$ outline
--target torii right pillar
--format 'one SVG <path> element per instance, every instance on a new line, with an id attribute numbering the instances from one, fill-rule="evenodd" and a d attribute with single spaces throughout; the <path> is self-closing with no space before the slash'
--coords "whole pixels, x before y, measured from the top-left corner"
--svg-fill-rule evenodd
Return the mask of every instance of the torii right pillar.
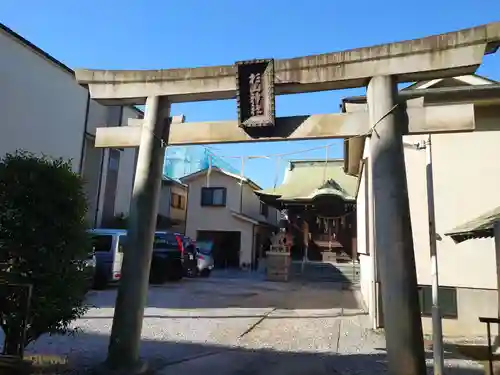
<path id="1" fill-rule="evenodd" d="M 371 136 L 370 147 L 370 156 L 372 160 L 373 175 L 374 221 L 374 239 L 380 274 L 384 321 L 389 323 L 384 324 L 388 357 L 389 375 L 426 375 L 426 368 L 422 329 L 417 287 L 417 282 L 408 193 L 403 144 L 403 131 L 407 128 L 405 108 L 398 101 L 397 80 L 391 76 L 377 76 L 370 79 L 367 89 L 367 100 L 371 126 L 376 124 Z"/>

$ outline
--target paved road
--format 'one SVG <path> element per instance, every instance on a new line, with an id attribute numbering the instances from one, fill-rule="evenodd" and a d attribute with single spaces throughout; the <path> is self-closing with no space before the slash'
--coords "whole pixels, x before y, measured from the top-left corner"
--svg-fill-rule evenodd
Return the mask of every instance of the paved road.
<path id="1" fill-rule="evenodd" d="M 206 280 L 198 279 L 151 288 L 144 322 L 141 355 L 162 375 L 186 374 L 193 375 L 215 373 L 219 375 L 274 374 L 371 374 L 386 373 L 384 337 L 369 330 L 367 317 L 360 308 L 354 291 L 344 291 L 330 283 L 309 285 L 289 283 L 270 283 L 251 277 L 217 277 Z M 78 320 L 75 325 L 81 331 L 74 337 L 44 337 L 32 347 L 29 351 L 67 356 L 76 368 L 92 367 L 104 360 L 108 343 L 116 291 L 93 292 L 88 301 L 94 306 L 83 319 Z M 446 364 L 454 367 L 458 375 L 474 373 L 471 363 L 451 358 Z"/>

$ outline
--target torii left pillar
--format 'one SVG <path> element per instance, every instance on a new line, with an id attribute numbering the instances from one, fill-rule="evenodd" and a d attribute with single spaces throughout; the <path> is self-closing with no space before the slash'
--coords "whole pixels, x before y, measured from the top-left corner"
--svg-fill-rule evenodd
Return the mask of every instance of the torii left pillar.
<path id="1" fill-rule="evenodd" d="M 140 363 L 139 353 L 144 310 L 147 299 L 149 276 L 155 230 L 158 210 L 165 150 L 163 139 L 168 139 L 170 103 L 165 97 L 148 97 L 146 103 L 146 109 L 140 138 L 137 162 L 129 217 L 128 230 L 122 266 L 122 276 L 119 286 L 108 352 L 107 367 L 113 370 L 126 370 L 130 373 L 140 373 L 146 370 L 145 363 Z"/>

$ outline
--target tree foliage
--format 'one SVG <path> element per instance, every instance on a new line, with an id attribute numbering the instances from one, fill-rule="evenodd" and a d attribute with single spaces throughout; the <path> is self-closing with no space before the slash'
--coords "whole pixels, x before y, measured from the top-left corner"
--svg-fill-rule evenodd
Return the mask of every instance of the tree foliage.
<path id="1" fill-rule="evenodd" d="M 0 162 L 0 263 L 8 265 L 3 275 L 9 283 L 27 283 L 32 285 L 32 293 L 26 333 L 25 345 L 35 340 L 43 334 L 65 334 L 71 332 L 71 322 L 86 312 L 85 297 L 89 285 L 88 272 L 85 266 L 91 246 L 85 219 L 87 205 L 82 177 L 72 171 L 70 162 L 59 159 L 52 159 L 44 156 L 39 157 L 27 152 L 20 151 L 13 154 L 7 154 Z M 13 340 L 20 323 L 21 316 L 16 300 L 11 294 L 4 292 L 0 296 L 0 324 L 5 334 L 4 353 L 9 354 L 9 340 Z"/>

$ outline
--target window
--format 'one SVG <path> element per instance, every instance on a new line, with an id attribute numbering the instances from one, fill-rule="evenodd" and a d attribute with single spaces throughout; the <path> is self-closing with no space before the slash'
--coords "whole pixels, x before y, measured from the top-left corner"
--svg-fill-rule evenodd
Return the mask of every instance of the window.
<path id="1" fill-rule="evenodd" d="M 111 235 L 93 235 L 92 237 L 92 241 L 93 251 L 98 252 L 108 252 L 111 250 L 113 241 L 113 236 Z"/>
<path id="2" fill-rule="evenodd" d="M 163 233 L 159 234 L 156 234 L 154 239 L 153 248 L 155 250 L 166 250 L 179 249 L 179 244 L 176 235 L 172 233 Z"/>
<path id="3" fill-rule="evenodd" d="M 269 206 L 266 204 L 262 202 L 260 204 L 260 214 L 267 218 L 269 214 Z"/>
<path id="4" fill-rule="evenodd" d="M 458 314 L 457 309 L 457 297 L 456 288 L 450 287 L 439 287 L 439 304 L 441 312 L 443 318 L 457 318 Z M 421 312 L 423 316 L 428 316 L 432 315 L 432 293 L 431 286 L 427 285 L 419 286 L 419 297 Z"/>
<path id="5" fill-rule="evenodd" d="M 185 208 L 185 197 L 179 194 L 173 193 L 171 193 L 171 201 L 170 203 L 171 207 L 178 209 L 184 210 Z"/>
<path id="6" fill-rule="evenodd" d="M 218 187 L 209 188 L 207 187 L 203 187 L 201 193 L 201 206 L 211 206 L 226 207 L 226 188 Z"/>

